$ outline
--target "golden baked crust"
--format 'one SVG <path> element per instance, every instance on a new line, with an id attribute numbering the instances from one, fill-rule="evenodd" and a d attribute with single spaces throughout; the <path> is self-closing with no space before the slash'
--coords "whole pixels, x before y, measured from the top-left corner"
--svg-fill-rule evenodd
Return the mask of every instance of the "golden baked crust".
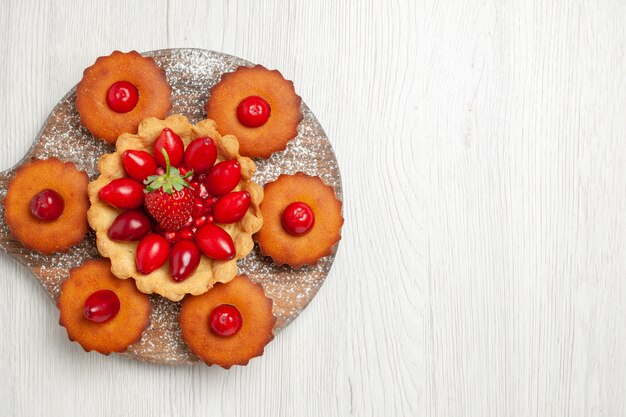
<path id="1" fill-rule="evenodd" d="M 240 143 L 240 153 L 245 156 L 267 158 L 273 153 L 285 149 L 287 143 L 297 135 L 297 127 L 303 117 L 300 109 L 301 99 L 296 93 L 292 82 L 287 80 L 276 70 L 270 70 L 260 65 L 252 67 L 240 67 L 233 72 L 224 74 L 219 82 L 211 88 L 209 98 L 205 106 L 208 118 L 215 120 L 221 132 L 235 135 Z M 239 122 L 236 109 L 240 102 L 248 96 L 260 96 L 270 104 L 271 114 L 267 122 L 262 126 L 251 128 L 245 126 Z"/>
<path id="2" fill-rule="evenodd" d="M 97 166 L 101 174 L 99 178 L 89 184 L 89 195 L 91 206 L 88 212 L 89 223 L 96 232 L 98 249 L 102 256 L 110 258 L 112 263 L 112 271 L 119 279 L 134 278 L 138 289 L 146 293 L 157 293 L 173 301 L 178 301 L 186 294 L 203 294 L 217 282 L 229 282 L 237 273 L 237 260 L 246 257 L 254 246 L 251 235 L 259 230 L 263 222 L 260 212 L 259 205 L 263 198 L 262 188 L 250 180 L 256 168 L 253 160 L 239 155 L 237 139 L 233 135 L 220 136 L 213 120 L 204 120 L 193 126 L 183 115 L 173 115 L 164 120 L 149 118 L 140 123 L 137 134 L 124 133 L 117 141 L 115 153 L 102 155 Z M 229 261 L 221 261 L 210 259 L 203 255 L 196 271 L 182 282 L 177 282 L 171 279 L 168 262 L 148 275 L 141 274 L 136 270 L 135 255 L 138 242 L 120 242 L 109 239 L 107 232 L 114 219 L 122 212 L 99 200 L 98 191 L 112 180 L 125 176 L 121 156 L 125 150 L 138 149 L 152 153 L 154 143 L 161 132 L 166 126 L 178 134 L 186 145 L 197 137 L 211 137 L 215 142 L 218 152 L 217 162 L 225 160 L 237 159 L 241 166 L 241 181 L 235 189 L 249 191 L 251 198 L 251 205 L 243 219 L 236 223 L 220 226 L 229 233 L 235 243 L 236 257 Z"/>
<path id="3" fill-rule="evenodd" d="M 46 160 L 34 160 L 18 169 L 15 176 L 8 185 L 7 195 L 3 202 L 5 209 L 5 219 L 11 232 L 25 247 L 47 254 L 58 252 L 65 252 L 72 246 L 80 243 L 88 230 L 87 217 L 87 210 L 89 206 L 87 195 L 88 176 L 84 172 L 78 171 L 72 162 L 63 162 L 56 158 L 51 158 Z M 40 220 L 31 214 L 30 207 L 30 200 L 43 189 L 51 189 L 60 194 L 63 198 L 65 206 L 64 211 L 58 219 L 51 221 Z"/>
<path id="4" fill-rule="evenodd" d="M 264 190 L 265 198 L 260 207 L 264 220 L 263 227 L 255 236 L 264 255 L 271 256 L 275 263 L 279 265 L 287 264 L 294 268 L 315 264 L 321 257 L 330 255 L 333 247 L 341 238 L 340 232 L 344 220 L 341 213 L 342 203 L 335 196 L 333 188 L 327 185 L 318 177 L 312 177 L 300 172 L 293 175 L 280 175 L 275 182 L 266 184 Z M 282 226 L 281 217 L 283 210 L 293 202 L 304 202 L 312 209 L 315 219 L 314 227 L 306 234 L 301 236 L 294 236 L 286 232 Z"/>
<path id="5" fill-rule="evenodd" d="M 77 87 L 76 108 L 80 116 L 81 124 L 87 128 L 94 136 L 114 144 L 120 134 L 127 132 L 136 133 L 138 124 L 144 119 L 150 117 L 164 118 L 171 108 L 170 96 L 172 90 L 166 79 L 165 71 L 156 65 L 152 58 L 144 57 L 135 51 L 125 53 L 115 50 L 111 55 L 98 58 L 93 65 L 85 69 L 83 77 Z M 139 99 L 136 105 L 131 111 L 124 113 L 118 113 L 110 109 L 105 98 L 111 85 L 119 81 L 127 81 L 131 83 L 138 89 Z"/>
<path id="6" fill-rule="evenodd" d="M 71 270 L 69 278 L 61 284 L 61 293 L 57 304 L 60 311 L 60 317 L 59 324 L 66 328 L 69 340 L 78 342 L 86 352 L 93 350 L 106 355 L 112 352 L 124 352 L 129 345 L 140 340 L 142 332 L 146 329 L 149 324 L 151 309 L 151 303 L 148 296 L 138 291 L 132 282 L 117 279 L 110 271 L 110 261 L 105 259 L 87 261 L 79 267 Z M 120 309 L 117 315 L 105 323 L 96 323 L 84 318 L 84 304 L 87 298 L 94 292 L 107 289 L 113 291 L 120 300 Z"/>
<path id="7" fill-rule="evenodd" d="M 193 353 L 209 365 L 215 364 L 227 369 L 234 365 L 246 365 L 250 359 L 262 355 L 265 347 L 273 338 L 272 330 L 277 318 L 272 313 L 272 300 L 265 296 L 263 289 L 259 284 L 255 284 L 246 275 L 239 275 L 227 284 L 219 284 L 201 296 L 188 296 L 183 300 L 179 320 L 182 338 Z M 242 317 L 242 327 L 234 336 L 222 337 L 213 333 L 210 327 L 210 316 L 213 309 L 222 304 L 232 305 L 238 309 Z"/>

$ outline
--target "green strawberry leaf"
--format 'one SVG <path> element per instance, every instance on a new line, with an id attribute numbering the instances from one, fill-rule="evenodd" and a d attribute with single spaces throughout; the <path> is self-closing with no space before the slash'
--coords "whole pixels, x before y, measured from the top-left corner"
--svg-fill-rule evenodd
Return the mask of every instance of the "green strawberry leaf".
<path id="1" fill-rule="evenodd" d="M 159 175 L 151 175 L 146 178 L 143 183 L 146 185 L 147 185 L 159 178 Z"/>
<path id="2" fill-rule="evenodd" d="M 182 190 L 186 187 L 193 189 L 185 179 L 194 174 L 192 170 L 188 171 L 184 176 L 182 176 L 179 169 L 175 167 L 171 167 L 169 157 L 166 151 L 162 149 L 163 156 L 166 162 L 166 172 L 161 175 L 151 175 L 143 181 L 146 186 L 145 192 L 148 193 L 162 189 L 163 192 L 169 194 Z"/>

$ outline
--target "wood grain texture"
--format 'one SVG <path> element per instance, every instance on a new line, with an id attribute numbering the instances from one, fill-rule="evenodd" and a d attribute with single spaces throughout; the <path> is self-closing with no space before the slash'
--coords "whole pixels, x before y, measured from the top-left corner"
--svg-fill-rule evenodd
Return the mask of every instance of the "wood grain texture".
<path id="1" fill-rule="evenodd" d="M 171 47 L 196 47 L 219 50 L 283 71 L 319 119 L 334 146 L 342 172 L 346 219 L 341 246 L 329 277 L 307 310 L 271 343 L 262 359 L 229 372 L 202 366 L 169 368 L 83 353 L 56 324 L 59 315 L 35 279 L 8 257 L 0 257 L 3 285 L 0 289 L 0 416 L 89 415 L 359 416 L 626 416 L 626 317 L 623 306 L 626 299 L 626 182 L 625 3 L 619 0 L 525 1 L 434 0 L 360 1 L 156 1 L 48 2 L 0 0 L 0 95 L 7 104 L 0 116 L 5 132 L 0 159 L 0 169 L 10 168 L 25 153 L 50 109 L 80 78 L 82 68 L 113 49 L 150 50 Z"/>

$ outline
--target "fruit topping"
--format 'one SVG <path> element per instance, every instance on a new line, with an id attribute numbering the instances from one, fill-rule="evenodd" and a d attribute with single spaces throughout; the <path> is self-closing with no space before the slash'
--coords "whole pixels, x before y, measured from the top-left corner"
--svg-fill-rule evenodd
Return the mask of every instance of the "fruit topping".
<path id="1" fill-rule="evenodd" d="M 140 240 L 150 232 L 152 224 L 149 218 L 140 210 L 131 210 L 122 213 L 114 220 L 108 231 L 108 237 L 113 240 L 124 241 L 133 241 Z"/>
<path id="2" fill-rule="evenodd" d="M 200 250 L 208 257 L 219 260 L 229 260 L 234 258 L 236 253 L 234 243 L 230 235 L 222 228 L 213 224 L 208 223 L 198 229 L 195 235 L 195 241 Z"/>
<path id="3" fill-rule="evenodd" d="M 283 227 L 289 234 L 297 236 L 302 235 L 310 231 L 314 224 L 315 220 L 314 214 L 311 208 L 307 204 L 300 202 L 295 202 L 288 205 L 282 213 L 281 218 L 281 222 Z"/>
<path id="4" fill-rule="evenodd" d="M 233 190 L 238 184 L 241 178 L 241 171 L 239 162 L 236 160 L 227 160 L 219 163 L 213 166 L 208 172 L 205 183 L 206 189 L 208 193 L 214 196 L 218 196 L 226 194 Z"/>
<path id="5" fill-rule="evenodd" d="M 176 232 L 176 236 L 177 240 L 188 240 L 192 241 L 194 237 L 194 231 L 195 230 L 190 227 L 184 227 Z"/>
<path id="6" fill-rule="evenodd" d="M 237 308 L 228 304 L 220 304 L 211 311 L 209 318 L 211 330 L 216 334 L 223 337 L 228 337 L 237 334 L 242 327 L 243 321 L 241 314 Z"/>
<path id="7" fill-rule="evenodd" d="M 163 155 L 163 151 L 164 149 L 169 158 L 169 163 L 171 166 L 178 167 L 183 160 L 184 150 L 184 144 L 180 136 L 168 128 L 164 128 L 154 144 L 153 154 L 156 161 L 161 167 L 166 168 L 167 163 Z"/>
<path id="8" fill-rule="evenodd" d="M 117 295 L 112 290 L 100 290 L 93 293 L 85 300 L 83 312 L 86 319 L 95 322 L 102 323 L 110 320 L 116 316 L 120 309 L 120 301 Z"/>
<path id="9" fill-rule="evenodd" d="M 137 104 L 139 96 L 137 88 L 131 83 L 127 81 L 118 81 L 111 85 L 108 91 L 107 98 L 107 104 L 112 111 L 119 113 L 126 113 L 132 110 Z"/>
<path id="10" fill-rule="evenodd" d="M 30 210 L 33 215 L 39 219 L 47 221 L 55 220 L 60 217 L 64 210 L 65 204 L 62 195 L 51 189 L 44 189 L 31 198 L 30 205 Z"/>
<path id="11" fill-rule="evenodd" d="M 229 282 L 237 272 L 237 260 L 244 258 L 254 247 L 253 235 L 259 231 L 263 222 L 259 208 L 263 195 L 262 188 L 251 180 L 256 168 L 253 160 L 241 156 L 234 136 L 222 136 L 213 121 L 205 120 L 194 126 L 182 115 L 173 115 L 164 120 L 151 117 L 144 120 L 138 125 L 138 134 L 126 133 L 121 136 L 114 153 L 103 156 L 97 165 L 101 175 L 90 184 L 87 203 L 91 202 L 88 219 L 95 232 L 100 255 L 111 259 L 113 273 L 120 278 L 132 278 L 141 292 L 159 294 L 173 301 L 179 301 L 188 294 L 199 294 L 211 288 L 218 282 Z M 131 204 L 123 199 L 133 192 L 124 192 L 130 184 L 139 184 L 141 205 Z M 137 107 L 148 105 L 150 100 L 143 97 Z M 114 288 L 107 287 L 116 292 L 124 304 L 126 299 Z M 224 223 L 216 223 L 214 209 L 218 211 L 217 217 Z M 206 323 L 213 305 L 202 321 Z M 26 213 L 34 222 L 39 223 L 30 213 Z M 233 107 L 230 116 L 236 117 Z"/>
<path id="12" fill-rule="evenodd" d="M 208 219 L 208 216 L 202 215 L 197 217 L 195 217 L 193 222 L 194 226 L 199 227 L 200 227 L 206 224 Z"/>
<path id="13" fill-rule="evenodd" d="M 101 200 L 118 209 L 127 210 L 139 208 L 144 204 L 144 188 L 142 184 L 129 178 L 119 178 L 113 180 L 108 184 L 100 189 L 98 195 Z"/>
<path id="14" fill-rule="evenodd" d="M 162 235 L 168 242 L 168 243 L 173 244 L 177 241 L 178 241 L 177 232 L 175 231 L 164 231 L 157 228 L 156 232 Z"/>
<path id="15" fill-rule="evenodd" d="M 138 244 L 136 254 L 136 265 L 139 272 L 143 274 L 147 274 L 161 267 L 165 263 L 168 258 L 170 247 L 169 242 L 161 235 L 156 233 L 152 233 L 145 236 Z"/>
<path id="16" fill-rule="evenodd" d="M 268 102 L 260 96 L 248 96 L 242 100 L 237 107 L 237 116 L 240 123 L 247 127 L 254 128 L 264 125 L 269 119 L 271 110 Z"/>
<path id="17" fill-rule="evenodd" d="M 177 168 L 171 167 L 168 153 L 162 148 L 162 155 L 166 161 L 166 170 L 164 174 L 151 176 L 147 178 L 145 182 L 146 186 L 145 207 L 162 229 L 169 231 L 176 231 L 185 225 L 188 221 L 192 213 L 194 201 L 193 191 L 188 183 L 185 179 L 193 175 L 193 170 L 182 176 Z"/>
<path id="18" fill-rule="evenodd" d="M 142 182 L 149 176 L 156 174 L 157 167 L 157 163 L 150 153 L 140 150 L 127 150 L 122 155 L 122 160 L 126 174 L 133 179 Z"/>
<path id="19" fill-rule="evenodd" d="M 213 214 L 215 222 L 227 224 L 230 223 L 234 223 L 242 219 L 246 213 L 250 205 L 251 199 L 250 194 L 246 191 L 239 191 L 230 193 L 220 198 L 215 204 L 213 208 Z"/>
<path id="20" fill-rule="evenodd" d="M 180 282 L 184 280 L 195 271 L 199 264 L 200 260 L 200 253 L 196 245 L 191 240 L 179 240 L 172 248 L 170 252 L 169 258 L 170 272 L 173 279 Z"/>
<path id="21" fill-rule="evenodd" d="M 213 140 L 207 136 L 202 138 L 198 138 L 190 142 L 187 147 L 184 154 L 184 160 L 186 167 L 199 174 L 207 172 L 215 163 L 217 156 L 217 149 Z"/>

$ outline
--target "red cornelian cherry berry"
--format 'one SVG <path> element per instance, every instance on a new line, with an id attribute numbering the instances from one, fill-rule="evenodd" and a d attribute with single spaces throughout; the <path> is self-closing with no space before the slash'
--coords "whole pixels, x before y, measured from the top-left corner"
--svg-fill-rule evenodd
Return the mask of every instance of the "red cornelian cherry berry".
<path id="1" fill-rule="evenodd" d="M 236 160 L 227 160 L 214 165 L 210 170 L 207 175 L 205 183 L 206 189 L 208 193 L 214 196 L 218 196 L 226 194 L 233 190 L 238 184 L 241 178 L 241 170 L 239 162 Z"/>
<path id="2" fill-rule="evenodd" d="M 119 178 L 111 181 L 111 182 L 100 189 L 98 195 L 101 200 L 118 209 L 127 210 L 138 208 L 144 205 L 144 186 L 137 181 L 127 178 Z"/>
<path id="3" fill-rule="evenodd" d="M 307 204 L 300 202 L 295 202 L 288 205 L 283 212 L 281 216 L 281 222 L 284 229 L 290 234 L 296 236 L 302 235 L 310 231 L 314 224 L 315 220 L 314 214 L 311 208 Z"/>
<path id="4" fill-rule="evenodd" d="M 269 103 L 261 97 L 257 96 L 249 96 L 240 101 L 237 110 L 237 115 L 238 119 L 244 126 L 252 128 L 258 127 L 264 125 L 269 119 L 271 111 Z"/>
<path id="5" fill-rule="evenodd" d="M 170 272 L 173 279 L 178 282 L 182 281 L 189 277 L 198 267 L 200 260 L 200 253 L 195 243 L 189 240 L 180 240 L 171 249 L 169 258 Z"/>
<path id="6" fill-rule="evenodd" d="M 64 211 L 65 206 L 63 197 L 55 191 L 51 189 L 44 189 L 31 198 L 30 205 L 30 210 L 33 215 L 39 219 L 47 221 L 52 221 L 58 219 Z"/>
<path id="7" fill-rule="evenodd" d="M 251 199 L 250 194 L 246 191 L 239 191 L 230 193 L 220 198 L 215 204 L 213 208 L 213 215 L 216 222 L 225 224 L 234 223 L 242 219 L 245 215 L 250 205 Z"/>
<path id="8" fill-rule="evenodd" d="M 220 304 L 211 311 L 209 319 L 211 330 L 216 334 L 222 337 L 228 337 L 237 334 L 241 328 L 243 323 L 243 319 L 238 309 L 234 306 L 227 304 Z"/>
<path id="9" fill-rule="evenodd" d="M 196 173 L 203 173 L 208 171 L 215 163 L 217 156 L 217 149 L 213 140 L 208 137 L 200 137 L 190 142 L 185 150 L 184 161 L 188 168 L 193 170 Z"/>
<path id="10" fill-rule="evenodd" d="M 156 233 L 152 233 L 145 236 L 138 244 L 136 252 L 136 266 L 138 271 L 143 274 L 148 274 L 162 266 L 167 261 L 170 249 L 170 243 L 161 235 Z"/>
<path id="11" fill-rule="evenodd" d="M 218 226 L 209 223 L 207 218 L 206 224 L 196 230 L 195 241 L 199 249 L 209 258 L 221 260 L 229 260 L 234 258 L 236 254 L 236 249 L 233 241 L 230 235 L 225 230 Z"/>
<path id="12" fill-rule="evenodd" d="M 166 162 L 161 150 L 163 149 L 167 152 L 171 167 L 178 167 L 183 160 L 184 150 L 184 144 L 180 136 L 169 128 L 164 128 L 155 142 L 153 149 L 153 154 L 156 161 L 161 167 L 166 167 Z"/>
<path id="13" fill-rule="evenodd" d="M 131 83 L 127 81 L 118 81 L 111 85 L 107 94 L 107 104 L 112 111 L 119 113 L 126 113 L 134 109 L 137 104 L 139 97 L 138 89 Z"/>
<path id="14" fill-rule="evenodd" d="M 108 237 L 113 240 L 124 241 L 135 241 L 141 239 L 150 232 L 152 225 L 150 219 L 146 216 L 142 210 L 129 210 L 131 211 L 126 211 L 117 216 L 111 225 L 108 231 Z"/>
<path id="15" fill-rule="evenodd" d="M 85 318 L 93 322 L 102 323 L 110 320 L 116 316 L 120 309 L 120 301 L 117 295 L 112 290 L 100 290 L 91 294 L 85 301 L 83 311 Z"/>
<path id="16" fill-rule="evenodd" d="M 122 160 L 124 168 L 129 177 L 137 181 L 143 182 L 148 176 L 156 174 L 157 167 L 157 163 L 150 153 L 140 150 L 126 150 L 122 155 Z"/>

